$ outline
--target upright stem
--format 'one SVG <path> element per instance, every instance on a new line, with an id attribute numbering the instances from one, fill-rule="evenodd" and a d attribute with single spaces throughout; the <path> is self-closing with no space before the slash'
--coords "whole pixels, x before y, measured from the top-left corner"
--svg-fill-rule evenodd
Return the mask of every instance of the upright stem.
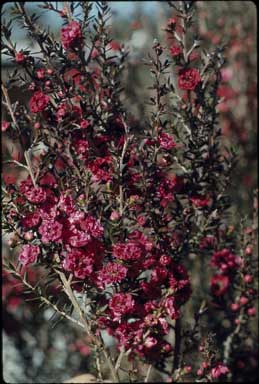
<path id="1" fill-rule="evenodd" d="M 20 139 L 21 141 L 21 131 L 19 126 L 12 108 L 11 102 L 8 93 L 7 88 L 2 84 L 1 88 L 6 102 L 6 105 L 12 120 L 15 127 L 18 130 Z M 32 168 L 32 166 L 28 152 L 25 149 L 24 151 L 24 155 L 27 166 L 27 169 L 31 177 L 34 187 L 36 187 L 36 182 Z M 22 141 L 21 144 L 22 146 Z"/>
<path id="2" fill-rule="evenodd" d="M 151 363 L 148 368 L 146 376 L 144 380 L 145 384 L 147 381 L 148 383 L 151 375 L 151 372 L 153 367 Z"/>
<path id="3" fill-rule="evenodd" d="M 183 17 L 181 20 L 182 24 L 183 32 L 182 42 L 183 46 L 183 54 L 185 62 L 187 62 L 188 59 L 187 54 L 186 34 L 186 14 L 184 5 L 184 1 L 181 1 L 181 5 Z"/>
<path id="4" fill-rule="evenodd" d="M 65 293 L 66 293 L 70 300 L 74 308 L 78 314 L 84 326 L 86 332 L 90 337 L 93 342 L 98 349 L 103 352 L 111 373 L 113 379 L 115 383 L 119 382 L 119 377 L 115 369 L 112 359 L 103 342 L 97 336 L 92 333 L 91 326 L 88 322 L 86 318 L 84 316 L 81 308 L 71 288 L 70 279 L 67 279 L 64 273 L 63 273 L 58 270 L 55 271 L 59 274 L 59 275 L 64 286 Z"/>
<path id="5" fill-rule="evenodd" d="M 125 350 L 123 346 L 122 349 L 117 359 L 115 366 L 115 371 L 117 372 L 119 370 L 121 363 L 122 360 L 124 356 L 125 352 Z"/>
<path id="6" fill-rule="evenodd" d="M 52 303 L 48 298 L 39 293 L 36 287 L 27 282 L 24 277 L 23 277 L 15 270 L 11 270 L 10 272 L 14 275 L 21 279 L 22 283 L 28 288 L 38 297 L 35 298 L 43 302 L 54 310 L 60 315 L 70 321 L 74 323 L 82 328 L 84 328 L 84 324 L 70 316 L 65 312 L 59 308 L 58 308 L 56 304 Z"/>
<path id="7" fill-rule="evenodd" d="M 96 367 L 99 381 L 103 381 L 103 377 L 102 373 L 101 366 L 100 354 L 98 349 L 96 345 L 95 351 L 96 357 Z"/>
<path id="8" fill-rule="evenodd" d="M 126 152 L 128 144 L 128 129 L 125 121 L 123 119 L 123 123 L 125 132 L 125 138 L 123 146 L 122 153 L 120 158 L 119 169 L 120 182 L 119 191 L 119 208 L 120 214 L 122 217 L 124 205 L 123 186 L 122 180 L 123 170 L 123 165 L 124 159 Z"/>
<path id="9" fill-rule="evenodd" d="M 179 366 L 180 362 L 180 358 L 181 340 L 181 323 L 180 319 L 177 319 L 175 323 L 175 343 L 174 354 L 173 367 L 173 371 L 177 370 Z"/>
<path id="10" fill-rule="evenodd" d="M 71 11 L 69 2 L 67 1 L 64 2 L 65 6 L 66 10 L 67 10 L 67 14 L 69 22 L 71 22 L 73 19 Z"/>

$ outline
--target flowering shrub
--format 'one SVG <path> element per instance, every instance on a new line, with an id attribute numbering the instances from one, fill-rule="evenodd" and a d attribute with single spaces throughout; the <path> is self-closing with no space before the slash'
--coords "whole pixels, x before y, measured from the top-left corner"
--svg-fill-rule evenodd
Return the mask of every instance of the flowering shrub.
<path id="1" fill-rule="evenodd" d="M 234 185 L 240 184 L 240 188 L 231 190 L 235 195 L 235 199 L 238 206 L 246 212 L 251 212 L 251 204 L 246 204 L 246 201 L 251 199 L 251 195 L 250 191 L 257 188 L 258 182 L 256 178 L 256 164 L 257 154 L 256 141 L 257 133 L 255 128 L 257 125 L 257 77 L 252 69 L 257 63 L 255 34 L 256 22 L 253 22 L 253 16 L 250 20 L 248 14 L 252 16 L 254 13 L 254 4 L 236 3 L 233 8 L 229 3 L 225 2 L 221 8 L 217 7 L 216 3 L 210 4 L 203 2 L 199 2 L 197 9 L 199 21 L 199 34 L 203 41 L 203 44 L 208 47 L 212 44 L 227 44 L 227 61 L 221 70 L 222 78 L 218 91 L 218 96 L 221 98 L 218 106 L 220 113 L 219 117 L 223 135 L 231 144 L 238 146 L 238 155 L 239 159 L 238 172 L 233 174 L 233 179 Z M 249 120 L 247 116 L 251 117 Z"/>
<path id="2" fill-rule="evenodd" d="M 92 3 L 70 3 L 61 11 L 51 3 L 46 2 L 40 7 L 56 13 L 64 20 L 59 43 L 35 23 L 35 16 L 28 15 L 25 3 L 15 3 L 13 11 L 39 45 L 42 56 L 35 61 L 32 52 L 18 52 L 11 40 L 10 25 L 3 25 L 3 52 L 19 65 L 24 72 L 14 71 L 10 81 L 32 92 L 28 108 L 25 104 L 16 114 L 8 93 L 8 84 L 1 84 L 10 121 L 1 122 L 5 132 L 21 142 L 24 152 L 24 162 L 12 159 L 7 162 L 26 169 L 27 177 L 19 183 L 9 182 L 4 187 L 3 219 L 4 230 L 14 235 L 9 245 L 18 248 L 18 260 L 5 260 L 5 269 L 18 278 L 37 295 L 38 300 L 51 307 L 63 317 L 79 326 L 86 332 L 96 360 L 96 375 L 103 381 L 103 365 L 107 364 L 113 381 L 119 382 L 124 371 L 123 362 L 128 361 L 127 379 L 149 381 L 153 370 L 165 380 L 183 381 L 187 377 L 197 380 L 215 380 L 228 377 L 231 381 L 234 355 L 239 353 L 232 341 L 241 334 L 241 328 L 255 313 L 255 288 L 251 268 L 252 260 L 244 259 L 241 246 L 227 228 L 230 203 L 227 191 L 236 153 L 229 149 L 224 153 L 221 146 L 221 130 L 218 124 L 219 87 L 222 79 L 223 49 L 217 48 L 205 54 L 192 36 L 194 2 L 168 2 L 178 16 L 167 22 L 166 33 L 173 46 L 168 49 L 156 40 L 147 63 L 154 81 L 150 100 L 151 110 L 145 125 L 136 122 L 125 110 L 122 103 L 121 75 L 128 52 L 123 45 L 114 45 L 109 35 L 109 8 L 105 2 L 97 2 L 98 15 L 91 17 Z M 50 297 L 28 284 L 21 268 L 36 268 L 42 266 L 47 269 L 46 284 L 54 278 L 59 282 L 55 295 Z M 223 348 L 217 352 L 212 328 L 202 332 L 201 317 L 213 317 L 218 309 L 229 318 L 231 331 L 219 337 L 225 340 Z M 205 267 L 211 269 L 211 296 L 200 297 L 192 287 L 192 280 L 197 278 L 201 287 L 204 283 L 205 254 L 210 260 Z M 116 345 L 115 357 L 104 342 L 105 332 L 114 337 Z M 185 324 L 185 312 L 194 298 L 193 325 Z M 66 308 L 59 307 L 57 298 L 63 291 L 66 295 Z M 21 133 L 28 129 L 30 140 L 24 144 Z M 144 377 L 139 362 L 149 365 Z M 239 298 L 235 290 L 241 286 L 243 290 Z M 226 307 L 234 297 L 236 301 L 230 309 Z M 201 269 L 195 271 L 193 257 Z M 138 364 L 137 369 L 130 368 L 130 364 Z M 84 296 L 84 306 L 78 299 Z M 83 13 L 77 16 L 77 8 Z M 188 353 L 197 356 L 196 361 Z M 168 76 L 171 67 L 172 77 Z"/>

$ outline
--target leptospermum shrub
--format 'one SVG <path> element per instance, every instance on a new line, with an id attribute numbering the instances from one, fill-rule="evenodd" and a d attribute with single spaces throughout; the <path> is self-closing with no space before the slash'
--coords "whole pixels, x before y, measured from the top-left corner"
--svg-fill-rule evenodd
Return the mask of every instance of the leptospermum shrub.
<path id="1" fill-rule="evenodd" d="M 114 43 L 110 35 L 110 10 L 105 2 L 69 2 L 61 11 L 59 3 L 42 2 L 39 7 L 55 13 L 64 20 L 59 42 L 37 25 L 37 17 L 27 12 L 26 3 L 14 3 L 12 13 L 39 46 L 39 52 L 17 51 L 11 37 L 11 22 L 3 25 L 3 53 L 18 65 L 2 88 L 3 98 L 8 118 L 2 122 L 2 129 L 22 146 L 24 156 L 21 161 L 10 159 L 6 163 L 25 169 L 28 176 L 18 184 L 13 181 L 3 184 L 3 231 L 13 234 L 8 244 L 17 250 L 17 258 L 5 260 L 5 269 L 24 284 L 36 297 L 41 305 L 49 306 L 60 316 L 82 328 L 87 335 L 95 362 L 93 371 L 99 382 L 109 378 L 113 381 L 149 382 L 153 377 L 167 381 L 213 381 L 243 379 L 236 372 L 253 370 L 252 364 L 241 367 L 244 355 L 252 358 L 256 346 L 245 342 L 254 333 L 249 320 L 255 316 L 255 268 L 253 256 L 256 242 L 255 225 L 241 225 L 241 236 L 229 226 L 229 209 L 232 203 L 227 193 L 236 153 L 221 144 L 221 130 L 218 124 L 218 90 L 225 61 L 223 48 L 214 46 L 206 53 L 192 30 L 195 3 L 191 1 L 169 3 L 175 14 L 165 26 L 167 45 L 155 41 L 145 65 L 154 79 L 149 102 L 151 114 L 138 123 L 123 107 L 121 77 L 128 53 L 124 47 Z M 14 84 L 32 93 L 28 105 L 12 103 L 7 92 Z M 44 285 L 32 284 L 27 280 L 27 272 L 41 267 Z M 116 349 L 108 348 L 105 342 L 105 333 L 113 336 Z M 185 319 L 190 310 L 193 318 L 188 324 Z M 93 6 L 97 11 L 92 15 Z"/>
<path id="2" fill-rule="evenodd" d="M 198 11 L 199 25 L 199 36 L 209 45 L 214 44 L 219 45 L 224 40 L 227 44 L 227 62 L 222 71 L 222 79 L 221 84 L 218 90 L 218 94 L 223 101 L 219 104 L 220 120 L 220 125 L 224 136 L 229 138 L 232 143 L 238 143 L 238 155 L 239 163 L 237 175 L 238 180 L 242 180 L 241 184 L 234 196 L 242 210 L 246 199 L 245 195 L 251 193 L 250 191 L 256 187 L 256 172 L 252 171 L 256 166 L 256 132 L 255 127 L 257 127 L 257 80 L 255 73 L 252 69 L 256 64 L 255 33 L 256 24 L 254 23 L 255 19 L 247 17 L 249 12 L 253 15 L 254 7 L 254 3 L 230 3 L 226 2 L 222 3 L 222 7 L 218 7 L 216 3 L 209 4 L 205 2 L 201 2 L 197 5 Z M 251 207 L 248 206 L 243 212 L 247 212 Z M 252 119 L 247 119 L 248 114 Z"/>

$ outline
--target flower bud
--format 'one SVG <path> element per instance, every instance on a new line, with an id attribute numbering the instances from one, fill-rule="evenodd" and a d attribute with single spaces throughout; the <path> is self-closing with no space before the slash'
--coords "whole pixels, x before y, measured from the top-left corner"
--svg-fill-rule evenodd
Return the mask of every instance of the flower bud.
<path id="1" fill-rule="evenodd" d="M 248 302 L 248 298 L 244 296 L 241 296 L 239 301 L 241 305 L 246 305 Z"/>
<path id="2" fill-rule="evenodd" d="M 119 219 L 120 217 L 120 216 L 119 212 L 115 211 L 113 211 L 110 216 L 110 220 L 113 221 L 115 221 Z"/>
<path id="3" fill-rule="evenodd" d="M 36 72 L 36 76 L 37 74 L 38 79 L 44 79 L 45 75 L 45 70 L 42 68 L 38 69 Z"/>
<path id="4" fill-rule="evenodd" d="M 33 81 L 29 86 L 28 89 L 32 91 L 35 90 L 36 85 L 35 84 Z"/>
<path id="5" fill-rule="evenodd" d="M 4 132 L 10 127 L 10 123 L 6 121 L 2 121 L 1 126 L 1 131 Z"/>
<path id="6" fill-rule="evenodd" d="M 253 250 L 251 246 L 247 246 L 245 250 L 245 254 L 247 255 L 251 255 L 253 251 Z"/>
<path id="7" fill-rule="evenodd" d="M 39 122 L 36 122 L 34 125 L 35 130 L 36 129 L 39 129 L 41 126 Z"/>
<path id="8" fill-rule="evenodd" d="M 24 62 L 25 60 L 25 56 L 23 52 L 17 52 L 15 56 L 15 59 L 16 63 L 20 64 Z"/>
<path id="9" fill-rule="evenodd" d="M 88 127 L 90 124 L 88 120 L 83 119 L 82 121 L 81 119 L 80 126 L 83 130 L 84 129 L 88 128 Z"/>
<path id="10" fill-rule="evenodd" d="M 248 274 L 244 276 L 244 281 L 247 283 L 251 283 L 253 280 L 253 276 Z"/>
<path id="11" fill-rule="evenodd" d="M 15 244 L 15 239 L 11 238 L 9 240 L 8 238 L 7 244 L 11 247 L 13 247 Z"/>
<path id="12" fill-rule="evenodd" d="M 248 316 L 255 316 L 256 314 L 256 308 L 254 307 L 250 307 L 247 311 Z"/>
<path id="13" fill-rule="evenodd" d="M 32 232 L 29 231 L 24 234 L 24 239 L 29 241 L 33 239 L 34 236 Z"/>
<path id="14" fill-rule="evenodd" d="M 232 303 L 231 306 L 231 310 L 233 311 L 237 311 L 239 308 L 239 304 L 237 303 Z"/>

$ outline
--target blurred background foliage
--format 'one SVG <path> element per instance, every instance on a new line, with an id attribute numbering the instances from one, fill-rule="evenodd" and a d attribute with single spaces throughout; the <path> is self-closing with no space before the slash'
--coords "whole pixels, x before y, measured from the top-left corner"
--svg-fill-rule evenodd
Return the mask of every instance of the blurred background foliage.
<path id="1" fill-rule="evenodd" d="M 220 115 L 220 123 L 224 136 L 225 143 L 236 148 L 238 155 L 238 159 L 229 192 L 233 200 L 234 226 L 244 217 L 253 218 L 253 195 L 257 185 L 257 43 L 256 39 L 257 33 L 256 5 L 249 1 L 197 1 L 195 5 L 196 9 L 197 33 L 207 49 L 211 50 L 220 45 L 226 46 L 225 52 L 226 62 L 222 75 L 223 81 L 219 91 L 222 101 L 219 107 Z M 81 372 L 91 371 L 87 342 L 74 327 L 64 321 L 52 328 L 53 322 L 48 322 L 53 314 L 49 309 L 39 311 L 36 302 L 25 302 L 22 290 L 11 277 L 4 273 L 3 284 L 4 358 L 6 362 L 4 369 L 4 377 L 7 382 L 59 382 Z M 141 126 L 145 124 L 145 116 L 149 108 L 146 103 L 151 92 L 148 88 L 152 82 L 148 69 L 144 62 L 153 44 L 154 39 L 161 41 L 164 46 L 169 48 L 163 30 L 169 17 L 174 17 L 173 8 L 169 8 L 166 2 L 147 1 L 124 2 L 110 1 L 112 12 L 111 31 L 115 44 L 124 44 L 129 51 L 128 61 L 122 80 L 125 90 L 122 96 L 127 110 Z M 31 12 L 41 15 L 38 21 L 44 28 L 49 28 L 58 40 L 62 19 L 48 11 L 44 11 L 38 7 L 43 2 L 31 2 L 26 5 Z M 17 44 L 17 50 L 29 48 L 33 51 L 38 49 L 16 23 L 13 30 L 13 39 Z M 3 158 L 20 158 L 20 148 L 2 132 L 2 148 Z M 4 180 L 15 178 L 21 179 L 26 176 L 16 169 L 2 167 Z M 11 93 L 12 101 L 27 102 L 30 94 L 13 87 Z M 8 73 L 14 69 L 14 63 L 2 56 L 2 79 L 6 80 Z M 12 18 L 10 11 L 13 2 L 3 4 L 4 19 L 8 20 Z M 4 256 L 10 252 L 4 241 L 3 246 Z M 38 271 L 31 275 L 32 281 L 36 279 Z M 57 2 L 62 10 L 63 2 Z"/>

